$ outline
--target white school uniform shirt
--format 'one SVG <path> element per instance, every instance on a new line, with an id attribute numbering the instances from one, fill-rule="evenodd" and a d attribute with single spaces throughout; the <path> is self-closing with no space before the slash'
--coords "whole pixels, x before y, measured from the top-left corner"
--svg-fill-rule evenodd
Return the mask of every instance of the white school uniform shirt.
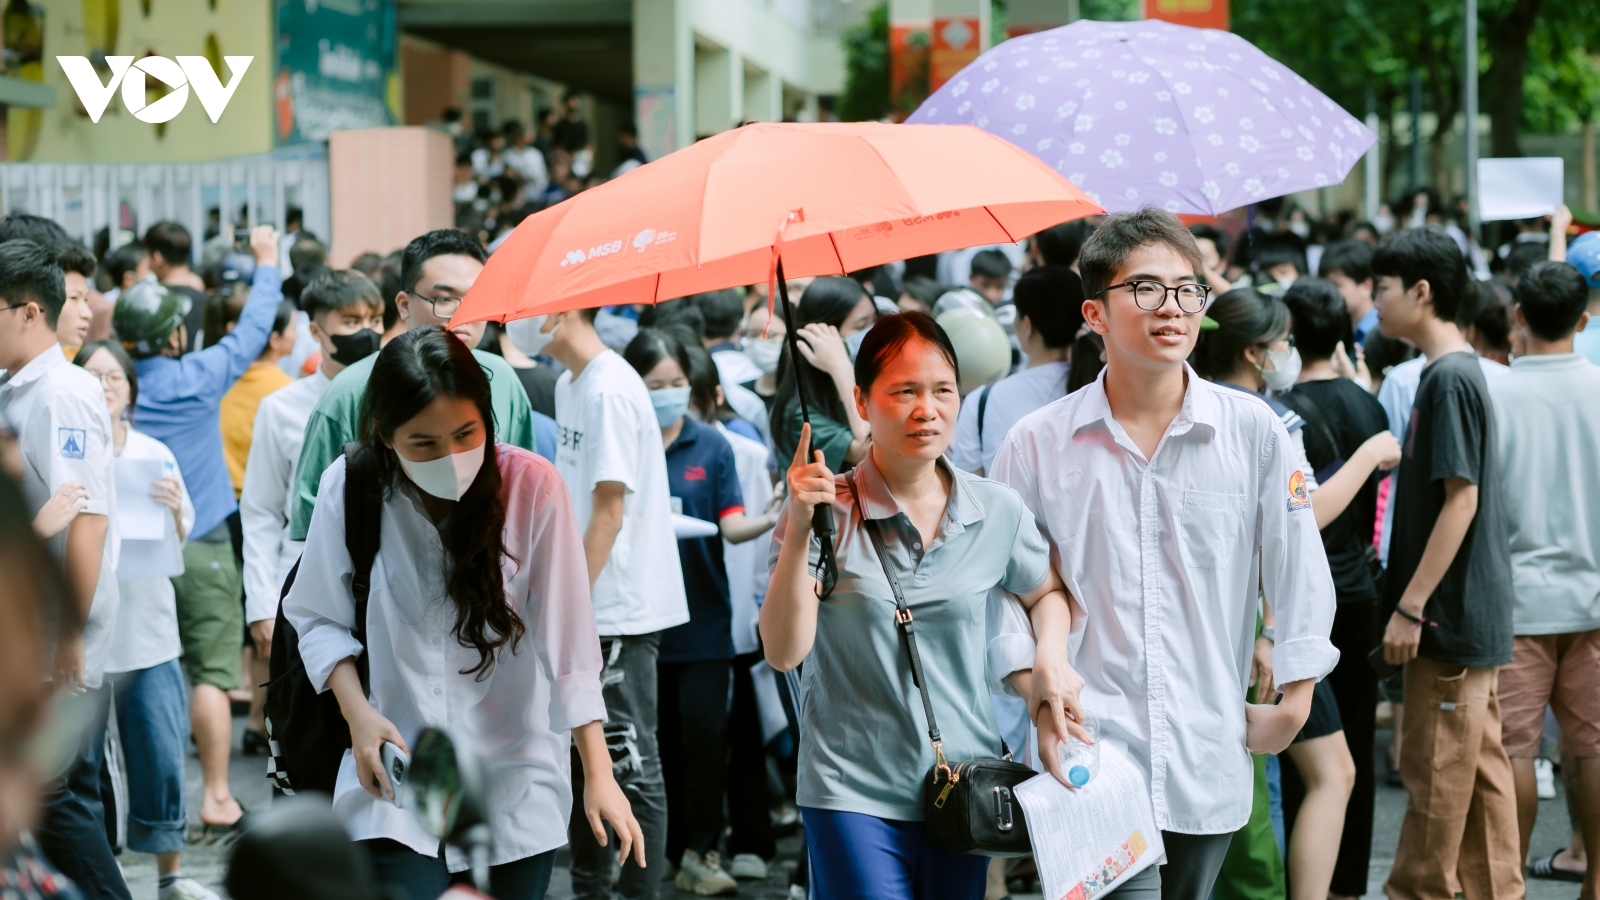
<path id="1" fill-rule="evenodd" d="M 53 344 L 0 384 L 0 409 L 17 435 L 24 465 L 21 486 L 32 518 L 63 483 L 75 481 L 85 485 L 89 498 L 81 513 L 108 516 L 108 528 L 91 607 L 83 631 L 85 685 L 98 689 L 110 658 L 120 597 L 115 574 L 119 553 L 111 424 L 103 390 L 96 376 L 68 361 L 58 344 Z M 63 558 L 69 527 L 47 542 L 57 559 Z"/>
<path id="2" fill-rule="evenodd" d="M 757 551 L 769 544 L 770 529 L 762 535 L 740 544 L 724 541 L 723 559 L 729 587 L 734 652 L 740 655 L 751 653 L 759 649 L 757 596 L 764 596 L 767 580 L 765 553 Z M 757 517 L 765 511 L 774 494 L 774 488 L 768 473 L 768 451 L 763 444 L 729 430 L 719 421 L 714 427 L 732 446 L 746 514 Z"/>
<path id="3" fill-rule="evenodd" d="M 1245 690 L 1253 651 L 1258 590 L 1277 614 L 1274 676 L 1278 685 L 1326 676 L 1340 656 L 1329 640 L 1335 607 L 1334 589 L 1302 474 L 1294 466 L 1284 425 L 1260 398 L 1208 384 L 1188 368 L 1184 404 L 1148 461 L 1110 412 L 1102 375 L 1095 383 L 1024 418 L 1010 432 L 995 459 L 994 478 L 1017 489 L 1055 551 L 1060 575 L 1088 616 L 1069 644 L 1074 667 L 1085 680 L 1081 703 L 1107 736 L 1123 740 L 1148 775 L 1159 828 L 1189 835 L 1234 832 L 1249 819 L 1254 771 L 1245 743 Z"/>
<path id="4" fill-rule="evenodd" d="M 575 381 L 569 369 L 556 381 L 555 396 L 559 442 L 555 466 L 569 489 L 580 532 L 586 529 L 592 515 L 592 491 L 602 481 L 620 482 L 625 488 L 623 521 L 605 565 L 591 591 L 597 628 L 603 637 L 650 634 L 689 621 L 689 613 L 671 517 L 670 492 L 659 423 L 643 379 L 616 353 L 607 349 L 588 363 Z"/>
<path id="5" fill-rule="evenodd" d="M 178 658 L 182 650 L 178 626 L 174 589 L 170 577 L 118 580 L 120 604 L 107 674 L 144 670 Z M 130 427 L 126 434 L 123 449 L 117 460 L 161 461 L 165 473 L 178 481 L 181 498 L 181 515 L 184 535 L 188 536 L 194 524 L 195 512 L 174 455 L 165 444 Z M 162 553 L 172 555 L 170 562 L 177 571 L 182 571 L 182 540 L 178 539 L 176 523 L 168 519 L 165 540 L 121 540 L 120 557 L 125 560 L 135 555 Z"/>
<path id="6" fill-rule="evenodd" d="M 315 372 L 265 396 L 258 407 L 239 503 L 243 536 L 245 611 L 246 623 L 276 618 L 283 583 L 304 545 L 290 539 L 290 506 L 294 476 L 310 415 L 331 381 L 319 365 Z"/>
<path id="7" fill-rule="evenodd" d="M 963 399 L 950 452 L 951 463 L 969 472 L 988 471 L 1001 442 L 1012 426 L 1024 416 L 1065 395 L 1070 362 L 1046 363 L 1020 371 L 994 384 L 971 392 Z M 980 404 L 984 407 L 981 434 L 977 411 Z"/>
<path id="8" fill-rule="evenodd" d="M 411 740 L 426 726 L 451 729 L 484 760 L 489 824 L 495 837 L 489 863 L 498 866 L 565 845 L 571 803 L 569 730 L 607 717 L 600 686 L 601 655 L 588 600 L 587 566 L 565 487 L 549 462 L 509 444 L 496 446 L 506 504 L 503 570 L 506 600 L 520 615 L 527 629 L 514 654 L 508 646 L 484 680 L 459 671 L 477 666 L 479 655 L 450 636 L 457 615 L 445 592 L 446 556 L 438 533 L 409 484 L 397 484 L 382 507 L 379 549 L 371 573 L 367 626 L 371 703 Z M 362 652 L 354 636 L 353 566 L 345 545 L 345 460 L 341 456 L 323 474 L 297 579 L 284 601 L 284 614 L 300 636 L 299 647 L 309 678 L 320 693 L 337 662 Z M 412 812 L 368 794 L 357 781 L 353 755 L 345 751 L 332 804 L 352 840 L 390 838 L 429 858 L 437 857 L 440 841 L 425 831 Z M 465 871 L 468 858 L 452 847 L 446 855 L 450 872 Z"/>

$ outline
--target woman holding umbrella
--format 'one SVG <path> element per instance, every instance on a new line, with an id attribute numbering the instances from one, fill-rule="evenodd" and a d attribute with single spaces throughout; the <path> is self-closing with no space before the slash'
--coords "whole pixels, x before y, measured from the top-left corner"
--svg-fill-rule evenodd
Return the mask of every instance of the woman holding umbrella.
<path id="1" fill-rule="evenodd" d="M 956 469 L 942 458 L 953 436 L 959 402 L 956 354 L 944 330 L 926 313 L 889 315 L 866 334 L 853 367 L 853 414 L 870 425 L 873 440 L 852 472 L 837 477 L 803 425 L 788 476 L 790 500 L 774 532 L 773 574 L 759 620 L 766 658 L 779 671 L 805 665 L 797 800 L 802 809 L 816 895 L 821 898 L 981 898 L 984 892 L 988 858 L 934 848 L 923 833 L 922 780 L 936 761 L 999 756 L 1004 750 L 990 705 L 983 631 L 973 626 L 985 619 L 990 591 L 997 586 L 1019 597 L 1038 633 L 1037 660 L 1051 660 L 1052 673 L 1040 672 L 1040 686 L 1065 685 L 1062 705 L 1032 703 L 1042 733 L 1081 733 L 1077 691 L 1082 682 L 1064 663 L 1071 613 L 1042 536 L 1014 490 Z M 915 619 L 922 663 L 943 740 L 940 749 L 921 741 L 925 722 L 892 610 L 895 603 L 885 567 L 893 567 Z M 814 507 L 831 506 L 836 522 L 836 578 L 814 572 L 819 552 L 811 534 Z M 1032 692 L 1032 672 L 1006 674 L 1022 694 Z M 884 544 L 882 563 L 872 542 Z"/>
<path id="2" fill-rule="evenodd" d="M 811 403 L 812 443 L 825 457 L 831 471 L 841 471 L 859 462 L 866 454 L 870 434 L 867 422 L 857 413 L 853 394 L 856 383 L 851 361 L 877 316 L 872 297 L 856 282 L 846 277 L 830 276 L 815 279 L 801 294 L 795 322 L 801 359 L 791 365 L 787 346 L 778 367 L 779 378 L 771 415 L 771 430 L 779 459 L 792 455 L 801 431 L 802 419 L 797 380 L 803 381 L 806 397 Z"/>

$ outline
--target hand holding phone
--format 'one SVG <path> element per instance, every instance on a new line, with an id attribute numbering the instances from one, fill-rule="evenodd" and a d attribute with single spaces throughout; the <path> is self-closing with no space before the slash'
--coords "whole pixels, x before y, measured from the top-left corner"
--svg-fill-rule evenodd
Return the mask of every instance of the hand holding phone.
<path id="1" fill-rule="evenodd" d="M 405 785 L 411 760 L 408 754 L 393 743 L 385 741 L 380 748 L 380 755 L 384 770 L 388 777 L 392 792 L 390 799 L 396 806 L 405 807 Z"/>

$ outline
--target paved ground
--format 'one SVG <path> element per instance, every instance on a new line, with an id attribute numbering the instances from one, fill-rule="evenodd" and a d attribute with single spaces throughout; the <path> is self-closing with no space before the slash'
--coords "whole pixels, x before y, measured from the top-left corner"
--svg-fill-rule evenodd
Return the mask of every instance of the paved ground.
<path id="1" fill-rule="evenodd" d="M 1378 792 L 1374 846 L 1368 897 L 1383 898 L 1382 886 L 1392 862 L 1406 798 L 1402 789 L 1381 785 Z M 1563 796 L 1541 803 L 1532 845 L 1536 856 L 1568 843 L 1568 820 Z M 236 796 L 249 808 L 266 804 L 269 793 L 264 776 L 264 762 L 261 757 L 235 758 L 229 776 Z M 766 883 L 742 885 L 740 896 L 760 900 L 780 900 L 787 897 L 787 874 L 794 867 L 799 851 L 799 839 L 792 837 L 781 841 L 779 859 L 774 863 L 772 876 Z M 226 851 L 211 847 L 194 847 L 185 855 L 184 872 L 220 889 L 226 864 Z M 121 858 L 135 900 L 156 900 L 154 857 L 130 852 Z M 1529 882 L 1528 900 L 1572 900 L 1578 896 L 1578 885 L 1535 880 Z M 198 821 L 199 765 L 192 756 L 189 762 L 189 790 L 191 821 Z M 566 869 L 558 867 L 549 895 L 554 900 L 572 897 Z M 1379 730 L 1380 754 L 1389 739 L 1387 730 Z M 1040 900 L 1037 894 L 1016 894 L 1012 900 Z M 669 888 L 663 891 L 663 898 L 681 896 Z M 242 726 L 242 720 L 235 720 L 236 733 Z"/>

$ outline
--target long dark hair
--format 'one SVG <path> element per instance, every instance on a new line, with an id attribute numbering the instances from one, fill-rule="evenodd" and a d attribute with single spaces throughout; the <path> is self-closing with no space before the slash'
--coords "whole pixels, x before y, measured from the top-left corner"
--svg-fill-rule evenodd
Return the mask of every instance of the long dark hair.
<path id="1" fill-rule="evenodd" d="M 506 601 L 501 566 L 506 511 L 494 437 L 494 421 L 489 380 L 467 346 L 438 325 L 399 335 L 380 351 L 370 376 L 360 410 L 360 449 L 349 462 L 349 476 L 361 490 L 387 498 L 404 480 L 396 452 L 385 444 L 397 430 L 440 396 L 467 399 L 479 409 L 486 433 L 485 458 L 475 479 L 447 519 L 440 533 L 449 559 L 445 581 L 447 594 L 458 612 L 452 634 L 462 646 L 478 651 L 479 665 L 460 671 L 483 681 L 492 672 L 499 650 L 509 643 L 513 654 L 527 627 Z"/>
<path id="2" fill-rule="evenodd" d="M 776 387 L 770 415 L 770 426 L 774 436 L 787 433 L 783 426 L 789 407 L 798 404 L 796 370 L 804 382 L 809 410 L 840 423 L 849 422 L 847 410 L 830 376 L 806 361 L 803 355 L 791 365 L 789 344 L 786 340 L 778 365 Z M 818 277 L 804 290 L 795 311 L 795 329 L 815 323 L 841 327 L 855 308 L 867 295 L 859 283 L 841 276 Z M 790 446 L 787 454 L 792 455 L 794 448 Z M 784 455 L 784 448 L 780 446 L 778 452 Z"/>
<path id="3" fill-rule="evenodd" d="M 1244 288 L 1230 291 L 1218 298 L 1207 311 L 1207 317 L 1216 323 L 1216 328 L 1202 329 L 1190 362 L 1201 376 L 1213 381 L 1225 379 L 1238 369 L 1245 349 L 1268 343 L 1284 334 L 1290 323 L 1289 310 L 1282 301 L 1252 289 Z"/>

